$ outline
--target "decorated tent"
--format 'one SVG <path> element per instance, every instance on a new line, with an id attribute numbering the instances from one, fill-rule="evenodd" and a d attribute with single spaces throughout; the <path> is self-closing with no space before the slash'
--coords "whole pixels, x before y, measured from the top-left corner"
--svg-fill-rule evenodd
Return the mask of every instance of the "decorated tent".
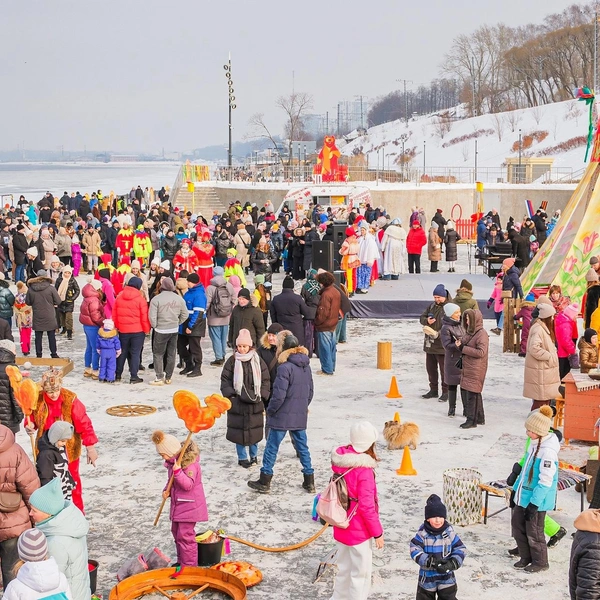
<path id="1" fill-rule="evenodd" d="M 521 280 L 524 293 L 529 293 L 534 287 L 548 285 L 561 285 L 563 295 L 570 296 L 573 301 L 580 302 L 586 290 L 585 275 L 590 267 L 589 262 L 591 257 L 600 254 L 600 184 L 598 180 L 600 175 L 600 136 L 597 128 L 595 135 L 590 163 L 581 181 L 569 201 L 553 231 L 522 275 Z"/>

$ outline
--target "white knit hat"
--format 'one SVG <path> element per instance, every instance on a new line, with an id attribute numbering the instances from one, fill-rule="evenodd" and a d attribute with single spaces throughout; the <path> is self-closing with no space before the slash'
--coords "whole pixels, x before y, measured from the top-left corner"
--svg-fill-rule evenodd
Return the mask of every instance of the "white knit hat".
<path id="1" fill-rule="evenodd" d="M 166 260 L 165 260 L 160 263 L 160 268 L 164 269 L 165 270 L 170 270 L 171 266 L 170 261 Z"/>
<path id="2" fill-rule="evenodd" d="M 37 247 L 33 246 L 27 249 L 26 254 L 27 255 L 35 257 L 39 256 L 38 255 L 38 251 Z"/>
<path id="3" fill-rule="evenodd" d="M 369 449 L 377 439 L 379 435 L 378 431 L 370 422 L 364 421 L 352 425 L 350 432 L 350 441 L 352 446 L 357 453 L 362 453 Z"/>
<path id="4" fill-rule="evenodd" d="M 156 446 L 157 452 L 160 454 L 165 454 L 169 456 L 174 456 L 178 454 L 181 449 L 181 444 L 175 436 L 159 431 L 155 431 L 152 435 L 152 440 Z"/>
<path id="5" fill-rule="evenodd" d="M 155 256 L 151 262 L 151 264 L 153 264 L 157 266 L 160 266 L 161 262 L 161 259 L 159 255 Z"/>

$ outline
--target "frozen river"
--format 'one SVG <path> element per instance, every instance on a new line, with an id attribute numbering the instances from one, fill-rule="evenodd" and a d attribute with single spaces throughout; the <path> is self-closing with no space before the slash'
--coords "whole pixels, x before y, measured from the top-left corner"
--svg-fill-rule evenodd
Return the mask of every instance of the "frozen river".
<path id="1" fill-rule="evenodd" d="M 101 190 L 105 193 L 112 191 L 118 194 L 123 194 L 129 191 L 132 186 L 153 187 L 158 190 L 163 186 L 172 186 L 179 170 L 180 163 L 168 162 L 107 163 L 83 162 L 79 163 L 0 163 L 0 195 L 11 194 L 17 199 L 20 194 L 24 194 L 28 199 L 38 201 L 47 190 L 60 197 L 65 190 L 69 192 L 76 191 L 83 193 Z"/>

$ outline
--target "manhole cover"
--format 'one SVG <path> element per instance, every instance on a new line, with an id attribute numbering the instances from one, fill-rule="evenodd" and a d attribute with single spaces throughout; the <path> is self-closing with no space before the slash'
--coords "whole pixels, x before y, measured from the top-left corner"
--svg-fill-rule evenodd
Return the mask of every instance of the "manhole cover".
<path id="1" fill-rule="evenodd" d="M 145 416 L 156 412 L 156 407 L 147 405 L 135 404 L 125 404 L 110 407 L 105 411 L 110 415 L 120 417 L 126 417 Z"/>

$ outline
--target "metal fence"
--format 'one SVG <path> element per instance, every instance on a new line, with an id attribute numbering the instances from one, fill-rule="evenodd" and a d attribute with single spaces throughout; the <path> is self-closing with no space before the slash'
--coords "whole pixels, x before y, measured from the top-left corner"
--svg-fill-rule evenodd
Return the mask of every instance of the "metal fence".
<path id="1" fill-rule="evenodd" d="M 349 166 L 345 182 L 398 183 L 412 183 L 473 184 L 477 181 L 490 184 L 495 183 L 509 183 L 507 169 L 503 167 L 484 167 L 476 169 L 472 167 L 435 167 L 417 168 L 409 167 L 383 170 Z M 313 165 L 272 166 L 263 167 L 259 165 L 250 167 L 221 167 L 211 173 L 211 180 L 226 182 L 272 183 L 298 183 L 317 184 L 324 183 L 321 177 L 313 174 Z M 547 184 L 554 183 L 577 183 L 583 175 L 583 170 L 574 171 L 570 166 L 550 169 L 534 181 L 523 174 L 520 184 L 538 183 Z"/>

